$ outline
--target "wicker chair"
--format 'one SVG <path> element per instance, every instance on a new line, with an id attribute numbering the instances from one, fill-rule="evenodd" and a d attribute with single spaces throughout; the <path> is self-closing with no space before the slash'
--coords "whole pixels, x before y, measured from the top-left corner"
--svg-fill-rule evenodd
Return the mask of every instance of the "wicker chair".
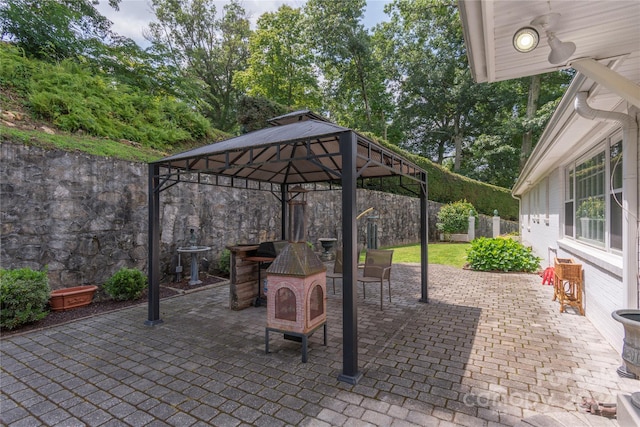
<path id="1" fill-rule="evenodd" d="M 569 305 L 578 309 L 581 315 L 585 315 L 582 303 L 583 282 L 582 277 L 582 265 L 575 263 L 573 259 L 564 259 L 554 258 L 554 293 L 553 300 L 559 300 L 561 313 L 565 311 L 565 305 Z"/>
<path id="2" fill-rule="evenodd" d="M 336 249 L 336 256 L 334 265 L 333 272 L 327 272 L 326 277 L 332 280 L 333 288 L 333 294 L 335 294 L 335 279 L 342 279 L 343 275 L 343 256 L 342 249 Z"/>
<path id="3" fill-rule="evenodd" d="M 361 282 L 363 286 L 363 297 L 366 298 L 366 284 L 373 283 L 380 283 L 380 309 L 383 310 L 383 286 L 385 279 L 388 283 L 389 297 L 389 302 L 391 302 L 391 286 L 390 277 L 392 262 L 393 250 L 373 250 L 371 249 L 366 252 L 365 262 L 363 270 L 363 276 L 358 278 L 358 282 Z"/>

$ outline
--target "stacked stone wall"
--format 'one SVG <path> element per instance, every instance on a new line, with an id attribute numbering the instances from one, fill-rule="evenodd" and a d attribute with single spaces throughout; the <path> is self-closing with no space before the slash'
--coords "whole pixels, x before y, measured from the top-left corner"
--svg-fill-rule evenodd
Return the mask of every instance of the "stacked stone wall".
<path id="1" fill-rule="evenodd" d="M 148 234 L 148 166 L 144 164 L 2 142 L 0 180 L 1 206 L 0 265 L 4 268 L 30 267 L 36 269 L 47 267 L 52 289 L 83 284 L 102 284 L 121 267 L 136 268 L 146 271 Z M 178 261 L 177 247 L 189 245 L 189 229 L 195 228 L 199 244 L 213 247 L 201 257 L 204 269 L 214 269 L 225 246 L 281 239 L 280 202 L 277 195 L 263 191 L 183 183 L 163 191 L 160 196 L 161 236 L 160 240 L 161 268 L 164 280 L 172 278 Z M 358 189 L 357 198 L 357 212 L 373 207 L 377 226 L 379 247 L 419 242 L 419 199 Z M 307 212 L 309 240 L 321 251 L 318 238 L 335 237 L 341 245 L 341 194 L 339 190 L 309 192 Z M 429 202 L 429 237 L 434 241 L 437 237 L 435 226 L 439 203 Z M 358 220 L 358 245 L 364 247 L 366 243 L 367 215 Z M 189 257 L 181 256 L 182 271 L 188 271 Z"/>

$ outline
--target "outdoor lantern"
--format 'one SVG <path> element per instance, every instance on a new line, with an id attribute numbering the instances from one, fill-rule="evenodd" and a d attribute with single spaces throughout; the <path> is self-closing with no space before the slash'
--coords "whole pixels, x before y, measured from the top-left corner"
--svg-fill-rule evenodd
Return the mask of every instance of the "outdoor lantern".
<path id="1" fill-rule="evenodd" d="M 529 52 L 535 49 L 539 42 L 539 34 L 534 28 L 530 27 L 523 27 L 518 30 L 515 34 L 513 40 L 513 44 L 515 49 L 520 52 L 525 53 Z"/>
<path id="2" fill-rule="evenodd" d="M 300 186 L 296 186 L 289 189 L 289 238 L 289 242 L 306 242 L 306 221 L 305 216 L 306 196 L 307 190 Z"/>

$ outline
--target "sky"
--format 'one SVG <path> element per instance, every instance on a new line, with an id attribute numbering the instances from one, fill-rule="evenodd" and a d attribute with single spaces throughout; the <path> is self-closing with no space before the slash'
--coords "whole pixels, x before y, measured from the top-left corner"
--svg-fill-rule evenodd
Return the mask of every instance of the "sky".
<path id="1" fill-rule="evenodd" d="M 148 47 L 149 43 L 142 36 L 143 31 L 153 19 L 153 14 L 149 5 L 151 0 L 121 0 L 119 11 L 112 9 L 106 0 L 102 0 L 96 8 L 103 15 L 113 22 L 112 31 L 122 36 L 130 38 L 143 47 Z M 250 20 L 253 28 L 259 16 L 266 12 L 276 11 L 280 5 L 287 4 L 295 8 L 302 7 L 306 1 L 302 0 L 241 0 L 241 4 L 245 9 Z M 387 21 L 388 17 L 384 14 L 383 7 L 391 0 L 368 0 L 363 22 L 366 27 L 370 28 L 380 22 Z M 220 10 L 227 1 L 216 0 L 216 8 Z"/>

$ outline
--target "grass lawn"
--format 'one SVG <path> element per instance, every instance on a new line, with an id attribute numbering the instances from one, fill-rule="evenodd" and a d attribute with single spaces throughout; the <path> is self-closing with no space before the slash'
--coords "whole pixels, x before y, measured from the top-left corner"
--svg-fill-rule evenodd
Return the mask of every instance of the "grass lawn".
<path id="1" fill-rule="evenodd" d="M 439 264 L 448 265 L 460 268 L 466 263 L 466 253 L 471 243 L 429 243 L 428 248 L 428 262 L 431 264 Z M 420 245 L 416 244 L 387 248 L 386 249 L 394 249 L 393 263 L 420 263 Z"/>

